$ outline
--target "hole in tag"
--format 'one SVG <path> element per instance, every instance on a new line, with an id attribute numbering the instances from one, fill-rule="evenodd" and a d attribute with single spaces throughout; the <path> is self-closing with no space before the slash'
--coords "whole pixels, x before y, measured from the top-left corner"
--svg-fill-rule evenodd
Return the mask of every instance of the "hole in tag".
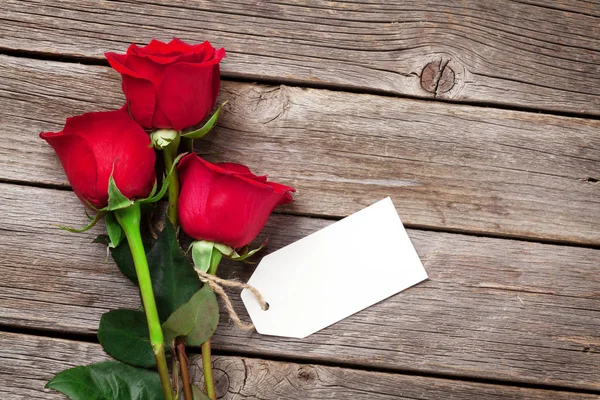
<path id="1" fill-rule="evenodd" d="M 264 310 L 262 311 L 266 311 L 269 310 L 270 306 L 268 302 L 265 302 L 265 308 L 261 308 Z"/>

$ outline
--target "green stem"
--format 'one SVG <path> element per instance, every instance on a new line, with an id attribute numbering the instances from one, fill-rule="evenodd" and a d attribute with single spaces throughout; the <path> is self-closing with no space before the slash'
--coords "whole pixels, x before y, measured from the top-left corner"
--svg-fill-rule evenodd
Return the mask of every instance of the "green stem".
<path id="1" fill-rule="evenodd" d="M 168 209 L 167 214 L 169 219 L 176 228 L 178 227 L 178 215 L 177 210 L 180 187 L 177 172 L 175 169 L 169 181 L 168 194 Z M 216 400 L 216 393 L 214 387 L 214 382 L 211 359 L 210 339 L 201 345 L 203 367 L 207 394 L 212 400 Z M 178 135 L 176 139 L 171 142 L 168 146 L 163 149 L 163 154 L 165 163 L 165 167 L 168 172 L 171 169 L 178 152 L 178 148 L 180 143 L 180 136 Z M 187 389 L 191 390 L 191 385 L 187 379 L 188 388 L 186 388 L 186 380 L 183 376 L 185 372 L 182 367 L 181 371 L 184 388 L 184 394 Z M 193 140 L 186 139 L 184 143 L 193 153 Z M 178 353 L 185 356 L 185 348 L 180 348 Z M 220 252 L 218 261 L 217 261 L 213 271 L 208 273 L 216 273 L 216 267 L 220 258 Z"/>
<path id="2" fill-rule="evenodd" d="M 173 392 L 169 377 L 169 373 L 166 359 L 163 334 L 152 287 L 151 279 L 147 260 L 140 232 L 141 212 L 139 203 L 134 203 L 133 205 L 126 208 L 115 211 L 115 217 L 125 232 L 134 262 L 144 309 L 147 319 L 151 344 L 156 358 L 158 370 L 164 394 L 165 400 L 173 400 Z"/>
<path id="3" fill-rule="evenodd" d="M 211 355 L 211 344 L 210 339 L 201 345 L 202 362 L 204 374 L 206 390 L 207 394 L 212 400 L 217 400 L 216 393 L 214 386 L 214 381 L 212 368 Z M 222 255 L 218 250 L 214 249 L 211 258 L 211 264 L 207 273 L 209 274 L 216 275 L 217 269 L 220 261 L 222 257 Z"/>
<path id="4" fill-rule="evenodd" d="M 168 192 L 168 205 L 167 216 L 173 225 L 177 230 L 178 224 L 178 201 L 180 188 L 177 170 L 174 169 L 169 181 Z M 185 353 L 185 347 L 183 339 L 178 338 L 176 345 L 176 353 L 179 360 L 180 370 L 185 400 L 193 400 L 192 387 L 187 364 L 187 357 Z M 178 154 L 178 149 L 181 138 L 178 132 L 175 139 L 167 146 L 163 149 L 163 153 L 165 164 L 165 170 L 170 171 Z M 190 145 L 187 141 L 183 144 Z"/>
<path id="5" fill-rule="evenodd" d="M 217 400 L 216 393 L 214 385 L 214 381 L 212 368 L 210 339 L 201 345 L 202 361 L 204 376 L 206 390 L 208 397 L 212 400 Z"/>
<path id="6" fill-rule="evenodd" d="M 176 227 L 178 226 L 178 219 L 177 206 L 180 188 L 177 170 L 175 169 L 170 177 L 168 191 L 168 208 L 167 215 L 172 224 Z M 175 159 L 177 157 L 180 140 L 179 133 L 176 138 L 168 146 L 163 149 L 163 154 L 166 172 L 171 170 Z"/>

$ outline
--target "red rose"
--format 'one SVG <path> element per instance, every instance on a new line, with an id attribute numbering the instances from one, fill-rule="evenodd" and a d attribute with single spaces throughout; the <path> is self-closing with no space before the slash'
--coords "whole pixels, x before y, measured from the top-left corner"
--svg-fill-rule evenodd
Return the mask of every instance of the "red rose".
<path id="1" fill-rule="evenodd" d="M 150 192 L 155 180 L 154 166 L 155 162 L 155 152 L 150 146 L 150 140 L 147 134 L 129 115 L 125 110 L 89 113 L 67 119 L 65 126 L 61 132 L 41 132 L 40 137 L 48 142 L 55 150 L 62 164 L 68 179 L 74 191 L 84 204 L 88 202 L 98 208 L 106 207 L 108 199 L 108 182 L 112 171 L 116 185 L 123 194 L 130 199 L 146 197 Z"/>
<path id="2" fill-rule="evenodd" d="M 294 188 L 267 181 L 267 176 L 254 176 L 246 166 L 230 163 L 211 164 L 193 153 L 184 157 L 179 163 L 178 170 L 181 183 L 181 191 L 178 206 L 179 217 L 182 228 L 190 236 L 198 240 L 208 240 L 238 248 L 250 243 L 258 234 L 265 224 L 272 210 L 278 205 L 289 203 L 292 199 L 290 192 L 295 192 Z"/>
<path id="3" fill-rule="evenodd" d="M 220 86 L 220 77 L 219 62 L 226 56 L 223 48 L 217 50 L 207 41 L 201 44 L 189 45 L 176 38 L 167 44 L 153 39 L 147 46 L 141 48 L 132 43 L 125 55 L 110 53 L 105 54 L 111 66 L 122 75 L 122 87 L 128 103 L 130 111 L 135 120 L 145 128 L 170 128 L 179 130 L 199 124 L 209 113 L 215 104 Z"/>

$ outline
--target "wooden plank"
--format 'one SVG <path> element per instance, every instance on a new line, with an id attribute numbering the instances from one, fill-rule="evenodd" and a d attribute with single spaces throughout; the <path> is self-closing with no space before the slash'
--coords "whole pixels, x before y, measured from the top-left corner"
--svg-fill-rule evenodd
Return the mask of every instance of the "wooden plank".
<path id="1" fill-rule="evenodd" d="M 500 5 L 493 0 L 465 3 L 459 0 L 422 2 L 371 0 L 358 3 L 335 1 L 220 1 L 218 7 L 211 1 L 162 0 L 114 1 L 101 0 L 87 1 L 84 7 L 76 0 L 47 1 L 33 0 L 3 0 L 1 48 L 101 59 L 105 51 L 124 51 L 130 42 L 146 43 L 153 38 L 168 40 L 174 35 L 190 41 L 209 40 L 227 49 L 230 56 L 223 64 L 224 75 L 251 79 L 265 79 L 283 82 L 377 91 L 428 98 L 436 97 L 454 101 L 477 102 L 600 115 L 600 5 L 596 2 L 581 2 L 569 5 L 562 1 L 545 2 L 515 1 Z"/>
<path id="2" fill-rule="evenodd" d="M 229 356 L 215 356 L 213 360 L 216 393 L 220 399 L 346 399 L 385 400 L 389 399 L 424 400 L 444 399 L 453 400 L 503 399 L 540 400 L 551 398 L 557 400 L 594 400 L 597 396 L 579 393 L 524 388 L 433 378 L 357 370 L 318 365 L 312 365 L 270 361 L 252 358 Z M 6 400 L 53 399 L 65 399 L 61 394 L 44 388 L 45 383 L 61 370 L 72 367 L 106 360 L 108 357 L 97 344 L 13 333 L 0 332 L 0 395 Z M 194 355 L 190 357 L 192 382 L 202 385 L 201 357 Z"/>
<path id="3" fill-rule="evenodd" d="M 600 143 L 598 136 L 600 121 L 355 94 L 289 87 L 225 82 L 221 98 L 231 100 L 218 127 L 200 149 L 209 159 L 244 162 L 259 173 L 271 172 L 273 178 L 299 188 L 295 202 L 284 210 L 291 213 L 340 217 L 356 211 L 386 196 L 391 196 L 404 222 L 413 226 L 600 245 L 600 213 L 595 212 L 600 194 Z M 41 130 L 60 130 L 67 116 L 88 111 L 118 107 L 123 102 L 118 75 L 107 68 L 0 56 L 0 106 L 3 111 L 0 121 L 0 179 L 50 185 L 68 185 L 59 163 L 51 148 L 36 136 Z"/>
<path id="4" fill-rule="evenodd" d="M 523 3 L 544 8 L 570 12 L 578 14 L 595 16 L 596 17 L 600 17 L 600 9 L 595 2 L 586 0 L 554 0 L 550 2 L 542 0 L 516 0 L 516 2 Z"/>
<path id="5" fill-rule="evenodd" d="M 434 232 L 408 230 L 430 277 L 428 281 L 378 304 L 305 339 L 285 339 L 238 331 L 224 314 L 213 343 L 216 349 L 249 354 L 398 370 L 593 389 L 600 390 L 600 250 Z M 0 255 L 0 324 L 89 334 L 95 334 L 101 314 L 117 307 L 134 308 L 139 304 L 137 291 L 106 258 L 105 249 L 90 243 L 102 226 L 84 234 L 71 234 L 54 228 L 56 224 L 79 226 L 85 223 L 82 207 L 71 192 L 4 184 L 0 188 Z M 323 219 L 274 215 L 259 240 L 269 237 L 267 253 L 280 248 L 331 223 Z M 253 267 L 226 263 L 220 269 L 220 276 L 248 279 Z M 237 292 L 232 297 L 237 310 L 247 318 Z"/>

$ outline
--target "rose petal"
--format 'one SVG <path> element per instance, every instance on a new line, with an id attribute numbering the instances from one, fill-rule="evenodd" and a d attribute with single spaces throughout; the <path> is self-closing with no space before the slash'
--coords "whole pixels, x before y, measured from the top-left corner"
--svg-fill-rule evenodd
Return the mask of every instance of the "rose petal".
<path id="1" fill-rule="evenodd" d="M 153 39 L 145 46 L 139 47 L 134 44 L 128 49 L 128 53 L 131 49 L 131 53 L 140 54 L 140 55 L 155 54 L 159 55 L 162 54 L 168 54 L 171 52 L 168 44 L 158 40 Z"/>
<path id="2" fill-rule="evenodd" d="M 148 194 L 154 181 L 154 167 L 155 155 L 153 149 L 149 147 L 150 139 L 144 130 L 132 120 L 128 113 L 122 110 L 113 111 L 88 113 L 68 120 L 64 130 L 70 137 L 84 140 L 91 151 L 95 162 L 95 181 L 91 180 L 89 171 L 84 172 L 88 180 L 94 183 L 96 197 L 105 204 L 108 197 L 108 181 L 112 172 L 116 185 L 126 197 L 131 198 L 139 197 Z M 84 157 L 74 149 L 69 149 L 70 156 L 77 159 Z"/>
<path id="3" fill-rule="evenodd" d="M 123 81 L 122 85 L 123 91 L 128 101 L 129 110 L 134 119 L 141 125 L 146 128 L 153 128 L 153 117 L 156 105 L 156 91 L 154 86 L 150 81 L 143 79 L 139 79 L 128 76 L 123 76 Z"/>
<path id="4" fill-rule="evenodd" d="M 261 182 L 248 178 L 252 174 L 247 167 L 228 163 L 217 165 L 212 164 L 191 153 L 182 159 L 178 167 L 180 179 L 182 185 L 179 203 L 179 214 L 182 227 L 187 234 L 194 238 L 214 241 L 236 247 L 241 247 L 252 241 L 261 230 L 275 206 L 289 202 L 291 198 L 289 191 L 283 191 L 284 188 L 293 190 L 293 188 L 278 184 Z"/>
<path id="5" fill-rule="evenodd" d="M 219 64 L 218 64 L 214 66 L 213 74 L 212 91 L 212 97 L 213 105 L 216 104 L 216 103 L 220 89 L 220 68 Z"/>
<path id="6" fill-rule="evenodd" d="M 213 95 L 213 66 L 202 66 L 186 63 L 179 63 L 168 66 L 165 71 L 158 93 L 158 106 L 165 114 L 173 125 L 173 129 L 179 130 L 196 125 L 203 120 L 214 106 Z"/>
<path id="7" fill-rule="evenodd" d="M 97 179 L 96 170 L 96 161 L 93 153 L 87 142 L 83 138 L 67 133 L 64 130 L 58 133 L 50 132 L 44 132 L 40 133 L 40 137 L 45 140 L 53 147 L 59 158 L 72 188 L 85 205 L 88 200 L 96 207 L 101 208 L 104 204 L 104 200 L 98 193 L 96 189 L 95 183 Z"/>
<path id="8" fill-rule="evenodd" d="M 133 49 L 134 54 L 147 57 L 160 64 L 169 64 L 180 60 L 180 57 L 187 55 L 191 55 L 194 47 L 176 38 L 175 38 L 167 44 L 156 40 L 151 41 L 146 47 L 142 48 Z"/>
<path id="9" fill-rule="evenodd" d="M 163 65 L 153 62 L 150 58 L 146 57 L 142 57 L 134 55 L 127 56 L 126 64 L 129 69 L 135 72 L 138 76 L 151 82 L 157 87 L 159 86 L 166 67 Z"/>
<path id="10" fill-rule="evenodd" d="M 224 163 L 213 164 L 227 171 L 233 172 L 237 175 L 241 175 L 247 178 L 257 180 L 261 182 L 267 182 L 267 176 L 258 176 L 252 173 L 248 167 L 241 164 L 224 162 Z"/>
<path id="11" fill-rule="evenodd" d="M 274 182 L 267 182 L 266 184 L 270 186 L 276 193 L 281 193 L 296 192 L 295 188 L 284 185 Z"/>
<path id="12" fill-rule="evenodd" d="M 171 53 L 179 53 L 183 54 L 192 51 L 192 50 L 194 46 L 187 43 L 183 41 L 178 38 L 173 38 L 168 44 L 167 46 Z"/>
<path id="13" fill-rule="evenodd" d="M 223 163 L 212 164 L 218 166 L 228 171 L 244 174 L 252 174 L 250 170 L 247 166 L 241 164 L 228 162 L 221 162 Z"/>
<path id="14" fill-rule="evenodd" d="M 219 63 L 225 55 L 224 49 L 216 49 L 207 41 L 192 46 L 177 38 L 167 44 L 154 39 L 146 46 L 142 47 L 132 44 L 125 55 L 106 53 L 106 57 L 113 68 L 123 75 L 123 90 L 126 96 L 131 114 L 145 128 L 172 128 L 178 130 L 193 126 L 201 122 L 215 105 L 220 87 L 220 72 Z M 147 83 L 153 84 L 154 89 Z"/>
<path id="15" fill-rule="evenodd" d="M 181 54 L 170 56 L 165 56 L 153 55 L 151 54 L 147 56 L 149 60 L 158 64 L 165 65 L 166 65 L 181 61 L 192 61 L 190 56 L 188 55 Z"/>
<path id="16" fill-rule="evenodd" d="M 142 78 L 142 76 L 138 74 L 134 71 L 127 67 L 126 64 L 127 56 L 115 53 L 107 52 L 105 55 L 111 67 L 121 74 L 126 75 L 137 78 Z"/>
<path id="17" fill-rule="evenodd" d="M 160 108 L 156 108 L 153 117 L 152 121 L 152 125 L 154 128 L 165 129 L 170 129 L 174 126 L 173 125 L 166 115 Z"/>

